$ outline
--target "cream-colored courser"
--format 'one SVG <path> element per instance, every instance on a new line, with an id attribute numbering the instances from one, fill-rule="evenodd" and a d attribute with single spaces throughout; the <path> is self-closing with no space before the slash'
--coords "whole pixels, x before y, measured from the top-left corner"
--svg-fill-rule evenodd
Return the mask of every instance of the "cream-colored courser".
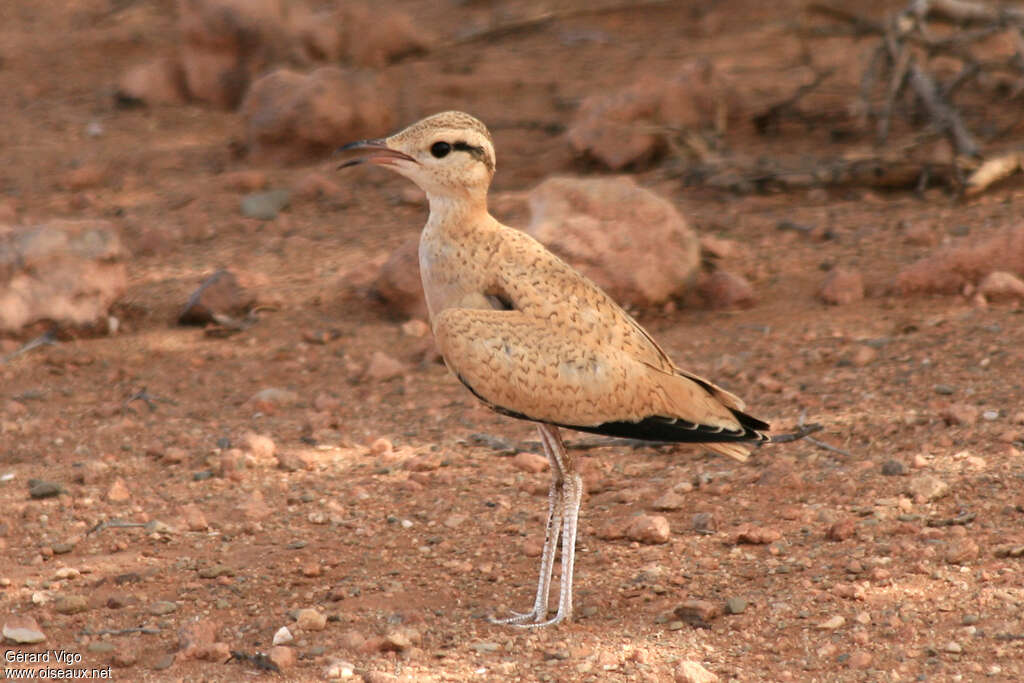
<path id="1" fill-rule="evenodd" d="M 365 162 L 386 166 L 414 181 L 428 195 L 430 214 L 421 236 L 419 255 L 423 286 L 435 340 L 449 368 L 474 395 L 499 413 L 536 422 L 552 471 L 547 528 L 536 597 L 532 610 L 495 622 L 534 626 L 550 625 L 571 618 L 574 551 L 583 485 L 572 456 L 565 450 L 558 427 L 608 435 L 667 442 L 692 442 L 743 461 L 756 441 L 766 441 L 769 424 L 744 413 L 742 400 L 702 378 L 678 368 L 647 332 L 602 290 L 525 233 L 501 224 L 487 212 L 487 192 L 495 170 L 495 153 L 490 133 L 478 119 L 454 110 L 430 116 L 387 138 L 355 142 L 341 149 L 367 151 L 367 156 L 344 163 L 343 167 Z M 560 536 L 562 552 L 561 584 L 557 615 L 547 619 L 549 586 Z"/>

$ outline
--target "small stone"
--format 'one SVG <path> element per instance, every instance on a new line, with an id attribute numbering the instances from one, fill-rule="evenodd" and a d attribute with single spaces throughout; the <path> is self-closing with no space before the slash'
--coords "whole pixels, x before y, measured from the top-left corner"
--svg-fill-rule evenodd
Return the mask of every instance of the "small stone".
<path id="1" fill-rule="evenodd" d="M 985 410 L 981 416 L 983 420 L 990 421 L 995 421 L 999 419 L 1000 415 L 999 411 L 995 410 Z"/>
<path id="2" fill-rule="evenodd" d="M 550 464 L 547 458 L 538 454 L 526 452 L 520 452 L 514 456 L 511 460 L 512 465 L 517 469 L 531 473 L 539 473 L 549 470 Z"/>
<path id="3" fill-rule="evenodd" d="M 748 523 L 743 523 L 739 528 L 736 534 L 735 544 L 769 544 L 781 539 L 782 535 L 778 530 L 765 527 L 758 527 Z"/>
<path id="4" fill-rule="evenodd" d="M 199 506 L 193 503 L 189 503 L 183 507 L 181 512 L 185 523 L 186 528 L 190 531 L 197 532 L 206 531 L 208 528 L 208 523 L 204 513 Z"/>
<path id="5" fill-rule="evenodd" d="M 966 626 L 974 625 L 980 622 L 980 616 L 976 614 L 969 614 L 971 613 L 963 615 L 961 623 Z"/>
<path id="6" fill-rule="evenodd" d="M 840 615 L 836 615 L 818 624 L 817 628 L 821 630 L 835 630 L 841 628 L 846 622 L 845 618 Z"/>
<path id="7" fill-rule="evenodd" d="M 152 603 L 149 607 L 149 613 L 156 616 L 161 616 L 169 614 L 177 610 L 178 606 L 175 602 L 165 601 L 159 601 Z"/>
<path id="8" fill-rule="evenodd" d="M 306 608 L 299 611 L 296 618 L 296 626 L 301 629 L 309 631 L 322 631 L 326 627 L 327 617 L 314 608 Z"/>
<path id="9" fill-rule="evenodd" d="M 230 271 L 222 268 L 205 277 L 199 285 L 190 295 L 178 317 L 178 324 L 204 326 L 211 323 L 219 323 L 223 316 L 234 318 L 243 315 L 254 302 L 254 298 L 241 286 L 236 275 Z"/>
<path id="10" fill-rule="evenodd" d="M 988 274 L 978 285 L 978 292 L 991 301 L 1007 300 L 1024 300 L 1024 281 L 1012 273 L 1004 271 L 996 271 Z"/>
<path id="11" fill-rule="evenodd" d="M 864 288 L 863 277 L 859 271 L 841 267 L 836 267 L 828 273 L 819 290 L 819 296 L 826 304 L 835 305 L 845 305 L 859 301 L 864 298 Z"/>
<path id="12" fill-rule="evenodd" d="M 713 513 L 709 512 L 703 512 L 692 515 L 691 522 L 694 531 L 700 534 L 713 534 L 717 529 L 717 521 Z"/>
<path id="13" fill-rule="evenodd" d="M 378 382 L 387 381 L 402 376 L 406 371 L 406 365 L 380 350 L 376 350 L 372 355 L 363 373 L 363 379 Z"/>
<path id="14" fill-rule="evenodd" d="M 907 490 L 914 498 L 924 502 L 930 502 L 938 499 L 948 494 L 950 487 L 946 482 L 932 475 L 925 474 L 914 477 L 909 481 Z"/>
<path id="15" fill-rule="evenodd" d="M 2 631 L 3 637 L 14 643 L 29 644 L 43 642 L 46 638 L 39 625 L 33 617 L 26 615 L 12 615 L 7 616 L 3 622 Z"/>
<path id="16" fill-rule="evenodd" d="M 270 387 L 259 391 L 248 399 L 248 403 L 257 409 L 266 412 L 268 408 L 272 409 L 276 407 L 285 407 L 295 405 L 299 400 L 299 395 L 292 391 L 274 387 Z"/>
<path id="17" fill-rule="evenodd" d="M 933 387 L 933 391 L 938 394 L 943 395 L 953 395 L 955 392 L 955 388 L 949 385 L 943 384 L 938 384 Z"/>
<path id="18" fill-rule="evenodd" d="M 281 626 L 275 633 L 272 640 L 272 644 L 276 646 L 279 645 L 283 645 L 292 642 L 294 638 L 290 630 L 285 626 Z"/>
<path id="19" fill-rule="evenodd" d="M 139 654 L 137 650 L 130 646 L 123 646 L 112 653 L 110 661 L 113 666 L 121 668 L 128 668 L 136 665 L 139 658 Z"/>
<path id="20" fill-rule="evenodd" d="M 55 601 L 54 606 L 54 610 L 61 614 L 75 614 L 83 612 L 88 609 L 88 601 L 84 596 L 78 595 L 61 595 Z"/>
<path id="21" fill-rule="evenodd" d="M 393 445 L 391 441 L 385 437 L 379 437 L 370 444 L 370 452 L 375 455 L 382 455 L 393 451 Z"/>
<path id="22" fill-rule="evenodd" d="M 651 505 L 652 508 L 659 511 L 676 511 L 682 509 L 686 504 L 686 497 L 672 491 L 668 491 L 654 501 Z"/>
<path id="23" fill-rule="evenodd" d="M 413 647 L 413 643 L 407 635 L 400 631 L 390 631 L 383 639 L 380 649 L 382 651 L 403 652 L 408 650 Z"/>
<path id="24" fill-rule="evenodd" d="M 240 209 L 244 216 L 260 220 L 271 220 L 277 217 L 278 213 L 289 204 L 291 193 L 286 189 L 275 189 L 270 191 L 252 193 L 244 196 L 240 202 Z"/>
<path id="25" fill-rule="evenodd" d="M 903 476 L 906 472 L 906 467 L 901 461 L 895 460 L 887 460 L 882 464 L 881 471 L 884 476 Z"/>
<path id="26" fill-rule="evenodd" d="M 703 665 L 698 662 L 690 660 L 684 660 L 677 665 L 673 674 L 675 683 L 713 683 L 719 680 L 719 677 L 706 669 Z"/>
<path id="27" fill-rule="evenodd" d="M 342 660 L 336 660 L 329 662 L 324 672 L 325 679 L 332 680 L 353 678 L 355 674 L 355 664 Z"/>
<path id="28" fill-rule="evenodd" d="M 720 309 L 739 308 L 749 308 L 757 302 L 757 297 L 751 284 L 743 276 L 723 270 L 717 270 L 702 278 L 698 286 L 698 290 L 706 305 L 710 308 Z"/>
<path id="29" fill-rule="evenodd" d="M 67 542 L 56 542 L 50 547 L 55 555 L 59 555 L 66 554 L 70 552 L 74 549 L 74 544 Z"/>
<path id="30" fill-rule="evenodd" d="M 858 367 L 865 367 L 874 361 L 878 352 L 873 348 L 869 346 L 859 346 L 854 352 L 850 360 L 853 366 Z"/>
<path id="31" fill-rule="evenodd" d="M 412 318 L 401 325 L 401 330 L 404 335 L 416 338 L 421 338 L 426 336 L 430 331 L 430 326 L 425 322 L 418 318 Z"/>
<path id="32" fill-rule="evenodd" d="M 281 645 L 277 645 L 270 648 L 267 654 L 268 659 L 282 671 L 290 668 L 295 665 L 296 657 L 294 650 L 290 647 Z"/>
<path id="33" fill-rule="evenodd" d="M 482 654 L 494 653 L 500 651 L 501 647 L 498 643 L 486 641 L 471 644 L 470 647 L 475 651 Z"/>
<path id="34" fill-rule="evenodd" d="M 872 656 L 867 652 L 859 650 L 852 653 L 847 661 L 848 667 L 856 669 L 866 669 L 870 667 L 872 662 Z"/>
<path id="35" fill-rule="evenodd" d="M 226 189 L 245 192 L 254 192 L 266 188 L 268 184 L 268 178 L 265 172 L 254 169 L 247 169 L 225 173 L 220 176 L 221 183 Z"/>
<path id="36" fill-rule="evenodd" d="M 632 519 L 625 531 L 626 537 L 632 540 L 649 544 L 660 544 L 667 543 L 670 537 L 671 530 L 667 519 L 662 516 L 641 515 Z"/>
<path id="37" fill-rule="evenodd" d="M 745 599 L 737 597 L 733 597 L 726 600 L 725 613 L 734 615 L 743 613 L 746 609 L 747 605 L 747 601 Z"/>
<path id="38" fill-rule="evenodd" d="M 980 411 L 977 407 L 966 404 L 951 404 L 941 411 L 940 415 L 947 424 L 953 426 L 972 426 L 976 424 L 979 418 Z"/>
<path id="39" fill-rule="evenodd" d="M 945 557 L 948 564 L 967 564 L 978 558 L 980 551 L 979 545 L 975 541 L 970 538 L 960 538 L 950 541 L 946 548 Z"/>
<path id="40" fill-rule="evenodd" d="M 955 654 L 959 654 L 963 652 L 962 646 L 956 641 L 952 640 L 943 645 L 942 650 L 945 652 Z"/>
<path id="41" fill-rule="evenodd" d="M 54 497 L 64 492 L 63 487 L 59 484 L 52 482 L 34 479 L 28 480 L 29 490 L 29 494 L 32 499 L 42 499 Z"/>
<path id="42" fill-rule="evenodd" d="M 674 614 L 682 620 L 692 625 L 702 627 L 707 627 L 709 622 L 722 614 L 722 610 L 719 604 L 701 600 L 689 600 L 674 609 Z"/>
<path id="43" fill-rule="evenodd" d="M 131 494 L 123 478 L 117 477 L 104 496 L 107 501 L 113 503 L 123 503 L 131 500 Z"/>

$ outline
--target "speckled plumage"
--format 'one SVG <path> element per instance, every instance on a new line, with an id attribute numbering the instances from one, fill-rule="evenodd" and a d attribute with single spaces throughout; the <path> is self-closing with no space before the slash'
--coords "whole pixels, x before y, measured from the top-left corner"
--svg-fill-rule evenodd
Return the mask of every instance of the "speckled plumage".
<path id="1" fill-rule="evenodd" d="M 767 424 L 743 413 L 743 403 L 735 396 L 697 376 L 679 369 L 641 326 L 599 288 L 527 234 L 500 224 L 487 212 L 486 195 L 496 165 L 492 139 L 485 126 L 471 115 L 448 111 L 423 120 L 382 141 L 368 141 L 354 145 L 375 151 L 368 160 L 388 166 L 413 180 L 427 192 L 431 213 L 421 236 L 420 261 L 424 290 L 436 342 L 448 366 L 475 395 L 497 411 L 540 423 L 541 439 L 553 469 L 547 536 L 534 609 L 502 622 L 545 626 L 571 617 L 572 559 L 582 484 L 558 433 L 558 427 L 643 438 L 704 443 L 709 448 L 741 460 L 747 458 L 751 442 L 766 440 Z M 559 535 L 563 544 L 562 583 L 557 617 L 546 621 L 548 587 Z M 438 157 L 438 142 L 451 149 Z"/>

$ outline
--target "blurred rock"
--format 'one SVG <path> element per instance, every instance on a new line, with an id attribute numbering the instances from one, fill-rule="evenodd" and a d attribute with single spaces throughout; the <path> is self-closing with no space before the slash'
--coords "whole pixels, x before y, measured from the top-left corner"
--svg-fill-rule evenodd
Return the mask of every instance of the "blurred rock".
<path id="1" fill-rule="evenodd" d="M 285 670 L 294 666 L 296 662 L 296 656 L 294 650 L 290 647 L 282 645 L 277 645 L 270 648 L 267 655 L 268 659 L 280 670 Z"/>
<path id="2" fill-rule="evenodd" d="M 35 226 L 0 226 L 0 331 L 17 331 L 26 325 L 43 320 L 50 320 L 61 324 L 83 326 L 105 322 L 110 305 L 124 293 L 127 283 L 125 260 L 128 255 L 117 231 L 110 222 L 99 220 L 57 220 Z"/>
<path id="3" fill-rule="evenodd" d="M 991 301 L 1010 300 L 1024 300 L 1024 280 L 1011 273 L 1004 271 L 994 271 L 985 276 L 978 286 L 978 292 Z"/>
<path id="4" fill-rule="evenodd" d="M 218 316 L 238 317 L 244 315 L 253 303 L 253 299 L 240 285 L 235 275 L 227 270 L 221 269 L 208 276 L 190 297 L 178 319 L 179 325 L 203 325 L 214 322 Z"/>
<path id="5" fill-rule="evenodd" d="M 356 139 L 380 135 L 390 129 L 393 123 L 391 108 L 384 95 L 388 90 L 375 75 L 328 66 L 306 74 L 280 68 L 254 81 L 241 107 L 250 153 L 260 157 L 269 157 L 279 161 L 294 161 L 312 156 L 321 156 L 342 144 Z"/>
<path id="6" fill-rule="evenodd" d="M 661 303 L 686 291 L 696 279 L 699 265 L 699 245 L 696 235 L 686 220 L 669 201 L 638 185 L 632 178 L 620 176 L 607 178 L 551 177 L 530 191 L 529 197 L 532 219 L 527 231 L 602 287 L 611 297 L 624 306 L 644 307 Z"/>
<path id="7" fill-rule="evenodd" d="M 549 469 L 550 464 L 547 458 L 536 453 L 524 452 L 520 452 L 513 457 L 511 462 L 515 468 L 525 472 L 534 473 L 538 473 L 543 472 Z"/>
<path id="8" fill-rule="evenodd" d="M 1024 278 L 1024 225 L 1003 231 L 983 242 L 944 249 L 903 269 L 897 276 L 894 285 L 896 292 L 905 295 L 920 293 L 932 293 L 953 294 L 963 291 L 965 285 L 977 283 L 990 273 L 1001 270 Z"/>
<path id="9" fill-rule="evenodd" d="M 378 350 L 373 353 L 365 369 L 363 378 L 370 381 L 380 382 L 385 381 L 399 377 L 406 372 L 406 367 L 403 363 L 383 352 Z"/>
<path id="10" fill-rule="evenodd" d="M 568 142 L 575 153 L 595 160 L 613 170 L 646 165 L 665 148 L 666 135 L 678 133 L 679 129 L 724 128 L 726 120 L 738 110 L 736 92 L 723 77 L 705 63 L 690 63 L 673 76 L 642 75 L 631 85 L 619 91 L 591 95 L 583 100 L 567 131 Z"/>
<path id="11" fill-rule="evenodd" d="M 719 677 L 709 671 L 702 665 L 699 662 L 686 660 L 679 663 L 676 668 L 673 675 L 676 683 L 714 683 L 719 680 Z"/>
<path id="12" fill-rule="evenodd" d="M 863 277 L 859 271 L 841 267 L 835 267 L 827 274 L 819 290 L 819 296 L 826 304 L 837 305 L 845 305 L 859 301 L 864 298 L 864 288 Z"/>
<path id="13" fill-rule="evenodd" d="M 752 286 L 746 279 L 739 275 L 723 270 L 714 270 L 716 271 L 701 276 L 697 288 L 701 297 L 709 308 L 721 309 L 738 308 L 748 308 L 756 303 L 756 295 Z"/>
<path id="14" fill-rule="evenodd" d="M 911 478 L 908 484 L 907 491 L 912 495 L 920 502 L 930 502 L 938 499 L 948 494 L 950 489 L 949 485 L 944 481 L 932 475 L 922 475 Z"/>
<path id="15" fill-rule="evenodd" d="M 286 56 L 288 51 L 287 19 L 289 6 L 285 0 L 178 0 L 179 28 L 181 35 L 180 62 L 188 95 L 192 99 L 232 110 L 239 105 L 255 76 Z"/>
<path id="16" fill-rule="evenodd" d="M 668 521 L 665 517 L 653 515 L 641 515 L 632 519 L 625 531 L 626 538 L 648 544 L 660 544 L 667 543 L 671 533 Z"/>
<path id="17" fill-rule="evenodd" d="M 10 614 L 3 620 L 2 633 L 3 637 L 12 642 L 22 644 L 32 644 L 44 641 L 46 638 L 39 625 L 33 617 L 26 615 L 22 615 Z"/>
<path id="18" fill-rule="evenodd" d="M 131 67 L 121 78 L 116 89 L 116 96 L 119 102 L 126 105 L 169 105 L 184 104 L 187 100 L 187 88 L 185 82 L 185 76 L 180 64 L 175 58 L 161 57 L 148 62 Z"/>
<path id="19" fill-rule="evenodd" d="M 419 236 L 402 243 L 389 257 L 380 269 L 371 287 L 371 294 L 383 304 L 391 314 L 401 317 L 427 319 L 426 303 L 423 293 L 418 254 Z"/>
<path id="20" fill-rule="evenodd" d="M 269 191 L 253 193 L 243 196 L 240 202 L 240 209 L 243 216 L 260 220 L 273 220 L 283 208 L 287 207 L 290 201 L 291 192 L 286 189 L 274 189 Z"/>

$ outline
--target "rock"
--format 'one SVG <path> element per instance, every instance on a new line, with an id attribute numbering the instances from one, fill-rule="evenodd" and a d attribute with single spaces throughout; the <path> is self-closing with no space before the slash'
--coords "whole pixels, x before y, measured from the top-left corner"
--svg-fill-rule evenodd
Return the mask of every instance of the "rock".
<path id="1" fill-rule="evenodd" d="M 292 391 L 275 387 L 269 387 L 258 392 L 249 398 L 247 402 L 256 409 L 265 412 L 269 409 L 272 410 L 279 407 L 289 407 L 294 405 L 299 402 L 299 397 L 297 393 Z"/>
<path id="2" fill-rule="evenodd" d="M 733 597 L 726 600 L 725 612 L 728 614 L 735 615 L 743 613 L 746 609 L 748 603 L 744 598 Z"/>
<path id="3" fill-rule="evenodd" d="M 204 513 L 200 507 L 192 502 L 182 507 L 181 512 L 184 522 L 185 527 L 190 531 L 197 532 L 206 531 L 208 528 L 208 523 Z"/>
<path id="4" fill-rule="evenodd" d="M 687 502 L 685 497 L 673 491 L 668 491 L 651 503 L 651 508 L 660 511 L 676 511 L 684 508 Z"/>
<path id="5" fill-rule="evenodd" d="M 379 68 L 406 57 L 423 54 L 428 50 L 434 39 L 422 22 L 418 22 L 411 16 L 392 7 L 362 2 L 345 2 L 341 8 L 342 16 L 339 23 L 342 33 L 340 41 L 349 60 L 358 65 Z"/>
<path id="6" fill-rule="evenodd" d="M 884 462 L 881 467 L 881 473 L 886 476 L 903 476 L 906 472 L 906 466 L 901 461 L 889 459 Z"/>
<path id="7" fill-rule="evenodd" d="M 842 267 L 835 267 L 827 274 L 819 290 L 819 296 L 826 304 L 835 305 L 844 305 L 860 301 L 864 298 L 864 287 L 863 278 L 860 272 L 856 270 Z"/>
<path id="8" fill-rule="evenodd" d="M 643 515 L 633 518 L 624 533 L 629 539 L 648 544 L 662 544 L 668 542 L 671 532 L 668 520 L 662 516 Z"/>
<path id="9" fill-rule="evenodd" d="M 393 126 L 391 106 L 383 97 L 389 90 L 374 74 L 343 70 L 333 65 L 304 74 L 284 69 L 278 69 L 255 80 L 240 109 L 246 128 L 246 137 L 251 154 L 281 161 L 292 161 L 321 156 L 347 141 L 377 135 Z"/>
<path id="10" fill-rule="evenodd" d="M 828 529 L 826 533 L 826 539 L 836 541 L 842 541 L 853 536 L 856 532 L 856 523 L 851 519 L 847 518 L 838 521 L 832 524 Z"/>
<path id="11" fill-rule="evenodd" d="M 698 286 L 698 291 L 707 306 L 714 309 L 749 308 L 756 303 L 757 298 L 753 288 L 749 282 L 741 276 L 724 270 L 716 270 L 711 273 L 701 277 Z"/>
<path id="12" fill-rule="evenodd" d="M 115 95 L 119 103 L 126 105 L 179 105 L 187 102 L 187 90 L 184 71 L 177 59 L 161 57 L 151 61 L 131 67 L 119 80 Z"/>
<path id="13" fill-rule="evenodd" d="M 84 596 L 78 595 L 62 595 L 57 597 L 54 603 L 54 610 L 61 614 L 75 614 L 83 612 L 88 609 L 88 600 Z"/>
<path id="14" fill-rule="evenodd" d="M 356 665 L 346 660 L 334 659 L 329 662 L 324 672 L 324 677 L 329 680 L 344 679 L 351 678 L 355 675 Z"/>
<path id="15" fill-rule="evenodd" d="M 414 645 L 407 634 L 401 631 L 391 631 L 384 636 L 380 649 L 382 651 L 403 652 L 408 650 Z"/>
<path id="16" fill-rule="evenodd" d="M 306 608 L 299 610 L 296 620 L 296 626 L 301 629 L 309 631 L 322 631 L 326 627 L 327 617 L 314 608 Z"/>
<path id="17" fill-rule="evenodd" d="M 287 23 L 287 3 L 283 0 L 182 0 L 178 4 L 181 39 L 180 62 L 188 95 L 192 99 L 232 110 L 241 102 L 253 78 L 286 55 L 288 50 Z"/>
<path id="18" fill-rule="evenodd" d="M 218 623 L 210 619 L 198 619 L 187 622 L 178 629 L 178 644 L 184 659 L 203 659 L 197 655 L 208 651 L 215 644 L 220 627 Z"/>
<path id="19" fill-rule="evenodd" d="M 100 220 L 56 220 L 43 224 L 27 226 L 0 226 L 0 332 L 9 331 L 15 332 L 32 323 L 47 319 L 65 326 L 87 326 L 102 323 L 106 329 L 109 307 L 126 291 L 127 277 L 125 261 L 128 255 L 113 224 Z"/>
<path id="20" fill-rule="evenodd" d="M 113 483 L 107 491 L 104 496 L 107 501 L 113 503 L 123 503 L 131 501 L 131 494 L 126 483 L 123 478 L 118 477 Z"/>
<path id="21" fill-rule="evenodd" d="M 156 616 L 163 616 L 172 613 L 178 609 L 177 603 L 168 601 L 158 601 L 153 603 L 149 607 L 149 613 Z"/>
<path id="22" fill-rule="evenodd" d="M 10 614 L 3 620 L 2 633 L 3 637 L 12 642 L 22 644 L 32 644 L 45 641 L 46 637 L 36 621 L 33 617 L 26 615 L 20 615 Z"/>
<path id="23" fill-rule="evenodd" d="M 758 527 L 748 523 L 740 524 L 736 534 L 735 544 L 769 544 L 781 539 L 781 533 L 775 529 L 764 527 Z"/>
<path id="24" fill-rule="evenodd" d="M 719 604 L 701 600 L 689 600 L 674 609 L 674 614 L 682 620 L 692 625 L 704 628 L 708 627 L 710 621 L 722 615 L 722 609 Z"/>
<path id="25" fill-rule="evenodd" d="M 643 307 L 659 304 L 685 293 L 697 277 L 699 262 L 699 245 L 696 235 L 686 220 L 669 201 L 640 186 L 629 176 L 604 178 L 551 177 L 530 191 L 529 200 L 532 218 L 527 231 L 598 284 L 621 305 Z"/>
<path id="26" fill-rule="evenodd" d="M 673 673 L 674 679 L 676 683 L 713 683 L 719 680 L 718 676 L 709 671 L 702 665 L 698 662 L 689 660 L 684 660 L 677 665 Z"/>
<path id="27" fill-rule="evenodd" d="M 273 511 L 270 506 L 266 503 L 262 492 L 258 490 L 254 490 L 245 501 L 238 506 L 240 510 L 246 519 L 256 521 L 264 519 L 270 515 Z"/>
<path id="28" fill-rule="evenodd" d="M 702 512 L 693 514 L 691 519 L 691 523 L 694 531 L 700 534 L 712 534 L 717 530 L 718 526 L 717 521 L 713 513 L 707 512 Z"/>
<path id="29" fill-rule="evenodd" d="M 1011 273 L 1004 271 L 994 271 L 985 276 L 978 285 L 978 292 L 991 301 L 1012 300 L 1024 300 L 1024 280 Z"/>
<path id="30" fill-rule="evenodd" d="M 978 407 L 967 404 L 952 404 L 947 406 L 940 411 L 940 415 L 947 424 L 953 426 L 972 426 L 976 424 L 978 420 L 980 411 Z"/>
<path id="31" fill-rule="evenodd" d="M 288 189 L 274 189 L 263 192 L 258 192 L 245 195 L 240 201 L 240 210 L 244 217 L 261 220 L 272 220 L 277 217 L 280 211 L 289 205 L 291 193 Z"/>
<path id="32" fill-rule="evenodd" d="M 29 487 L 29 494 L 32 499 L 44 499 L 57 496 L 64 492 L 64 488 L 58 483 L 35 479 L 29 479 L 27 483 Z"/>
<path id="33" fill-rule="evenodd" d="M 471 643 L 470 648 L 479 653 L 484 654 L 489 654 L 501 651 L 501 646 L 497 643 L 486 641 L 483 642 Z"/>
<path id="34" fill-rule="evenodd" d="M 404 363 L 383 352 L 378 350 L 372 354 L 363 374 L 363 379 L 375 382 L 382 382 L 397 378 L 405 374 L 407 369 Z"/>
<path id="35" fill-rule="evenodd" d="M 272 644 L 276 646 L 279 645 L 283 645 L 292 642 L 294 638 L 290 630 L 285 626 L 281 626 L 275 633 L 272 640 Z"/>
<path id="36" fill-rule="evenodd" d="M 963 652 L 962 646 L 956 641 L 951 640 L 942 646 L 942 651 L 949 653 L 955 654 L 959 654 Z"/>
<path id="37" fill-rule="evenodd" d="M 550 464 L 546 457 L 534 453 L 524 452 L 520 452 L 511 459 L 512 466 L 520 470 L 531 473 L 539 473 L 549 470 Z"/>
<path id="38" fill-rule="evenodd" d="M 250 455 L 257 465 L 268 467 L 276 466 L 277 461 L 275 457 L 277 448 L 273 439 L 267 436 L 253 432 L 247 432 L 242 436 L 240 446 Z"/>
<path id="39" fill-rule="evenodd" d="M 908 483 L 907 491 L 916 499 L 923 502 L 930 502 L 938 499 L 948 494 L 950 487 L 946 482 L 932 475 L 925 474 L 911 478 Z"/>
<path id="40" fill-rule="evenodd" d="M 817 628 L 821 630 L 836 630 L 845 625 L 846 621 L 844 617 L 840 615 L 836 615 L 818 624 Z"/>
<path id="41" fill-rule="evenodd" d="M 418 256 L 419 238 L 415 237 L 407 240 L 395 249 L 380 268 L 371 286 L 371 295 L 378 300 L 395 316 L 425 319 L 428 315 L 424 298 Z"/>
<path id="42" fill-rule="evenodd" d="M 970 563 L 978 558 L 980 551 L 979 545 L 972 538 L 958 538 L 950 541 L 946 547 L 945 558 L 947 563 L 961 565 Z"/>
<path id="43" fill-rule="evenodd" d="M 862 650 L 852 652 L 847 662 L 848 666 L 855 669 L 867 669 L 871 667 L 872 657 L 870 653 Z"/>
<path id="44" fill-rule="evenodd" d="M 244 315 L 253 303 L 253 299 L 238 283 L 238 279 L 231 271 L 222 269 L 207 276 L 189 298 L 178 318 L 178 325 L 204 325 L 215 322 L 219 316 L 238 317 Z"/>
<path id="45" fill-rule="evenodd" d="M 290 668 L 294 666 L 296 662 L 296 656 L 294 650 L 290 647 L 282 645 L 277 645 L 270 648 L 267 654 L 268 659 L 282 671 Z"/>
<path id="46" fill-rule="evenodd" d="M 984 241 L 974 241 L 950 248 L 946 248 L 905 268 L 898 274 L 894 283 L 894 290 L 900 294 L 932 293 L 953 294 L 963 291 L 965 285 L 981 282 L 988 273 L 1003 271 L 1024 278 L 1024 224 L 1003 231 Z"/>

